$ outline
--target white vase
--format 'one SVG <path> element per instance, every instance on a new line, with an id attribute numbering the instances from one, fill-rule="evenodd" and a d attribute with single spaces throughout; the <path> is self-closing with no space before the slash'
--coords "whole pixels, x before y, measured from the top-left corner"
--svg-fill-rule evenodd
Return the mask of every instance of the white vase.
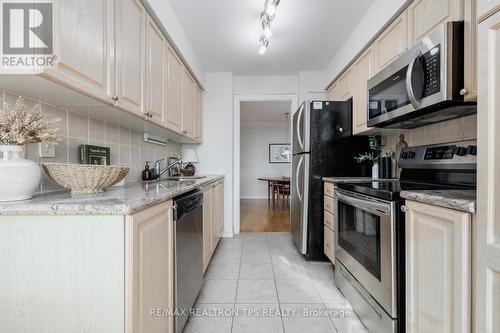
<path id="1" fill-rule="evenodd" d="M 379 172 L 378 163 L 372 166 L 372 179 L 378 179 L 379 177 Z"/>
<path id="2" fill-rule="evenodd" d="M 24 158 L 25 154 L 25 146 L 5 145 L 0 145 L 0 201 L 14 201 L 31 199 L 38 188 L 41 177 L 41 170 L 38 164 Z"/>

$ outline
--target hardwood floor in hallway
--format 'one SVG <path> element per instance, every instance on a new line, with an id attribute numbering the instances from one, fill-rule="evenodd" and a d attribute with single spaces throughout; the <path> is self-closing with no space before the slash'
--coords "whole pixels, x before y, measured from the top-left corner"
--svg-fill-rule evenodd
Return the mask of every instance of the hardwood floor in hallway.
<path id="1" fill-rule="evenodd" d="M 240 228 L 241 232 L 285 232 L 290 231 L 290 207 L 289 202 L 285 201 L 277 200 L 275 202 L 264 199 L 242 199 L 240 202 Z"/>

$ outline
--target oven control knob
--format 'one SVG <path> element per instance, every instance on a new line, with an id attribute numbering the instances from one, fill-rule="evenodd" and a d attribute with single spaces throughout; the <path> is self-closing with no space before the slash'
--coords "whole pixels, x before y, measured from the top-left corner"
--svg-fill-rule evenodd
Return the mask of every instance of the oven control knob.
<path id="1" fill-rule="evenodd" d="M 415 158 L 416 154 L 414 151 L 410 151 L 407 153 L 407 157 L 410 159 L 411 159 Z"/>
<path id="2" fill-rule="evenodd" d="M 406 206 L 404 205 L 402 205 L 401 208 L 400 208 L 403 213 L 406 213 L 408 210 Z"/>
<path id="3" fill-rule="evenodd" d="M 477 155 L 477 146 L 471 145 L 470 144 L 467 148 L 467 152 L 469 155 L 473 155 L 473 156 Z"/>
<path id="4" fill-rule="evenodd" d="M 403 160 L 404 159 L 408 158 L 408 152 L 402 152 L 400 156 Z"/>
<path id="5" fill-rule="evenodd" d="M 459 156 L 463 156 L 467 155 L 468 151 L 468 149 L 464 147 L 456 147 L 455 150 L 455 154 Z"/>

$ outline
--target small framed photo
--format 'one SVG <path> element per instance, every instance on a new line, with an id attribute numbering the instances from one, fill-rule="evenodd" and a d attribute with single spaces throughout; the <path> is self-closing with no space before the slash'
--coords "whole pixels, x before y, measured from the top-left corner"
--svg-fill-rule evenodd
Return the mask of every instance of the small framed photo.
<path id="1" fill-rule="evenodd" d="M 269 163 L 290 163 L 291 155 L 291 145 L 289 144 L 269 144 Z"/>
<path id="2" fill-rule="evenodd" d="M 179 164 L 177 164 L 169 170 L 169 176 L 172 177 L 176 177 L 181 175 L 180 171 L 180 167 Z M 168 165 L 169 165 L 174 162 L 179 160 L 179 158 L 173 157 L 169 157 L 168 160 Z"/>

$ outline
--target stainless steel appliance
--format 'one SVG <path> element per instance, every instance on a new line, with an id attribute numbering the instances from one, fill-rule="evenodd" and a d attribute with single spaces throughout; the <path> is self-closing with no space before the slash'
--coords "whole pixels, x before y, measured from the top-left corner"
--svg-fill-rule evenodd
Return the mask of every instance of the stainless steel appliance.
<path id="1" fill-rule="evenodd" d="M 351 183 L 339 183 L 335 194 L 336 216 L 336 238 L 335 242 L 336 264 L 336 281 L 339 288 L 350 302 L 360 318 L 371 332 L 405 332 L 405 237 L 404 216 L 400 208 L 404 202 L 398 194 L 403 190 L 460 189 L 474 190 L 476 182 L 476 141 L 464 141 L 455 143 L 403 148 L 399 160 L 402 171 L 400 180 Z"/>
<path id="2" fill-rule="evenodd" d="M 367 137 L 352 136 L 352 102 L 311 101 L 303 103 L 293 116 L 293 127 L 291 197 L 291 230 L 295 244 L 299 252 L 309 260 L 326 260 L 323 250 L 323 186 L 322 177 L 331 176 L 362 176 L 367 174 L 370 170 L 364 170 L 353 158 L 356 154 L 369 150 Z"/>
<path id="3" fill-rule="evenodd" d="M 175 329 L 177 333 L 181 333 L 185 325 L 189 315 L 189 311 L 193 306 L 201 288 L 203 280 L 203 264 L 202 260 L 203 246 L 203 211 L 202 207 L 203 203 L 203 194 L 199 191 L 194 191 L 174 199 L 175 214 L 174 218 L 175 258 L 175 304 L 179 314 L 175 318 Z"/>
<path id="4" fill-rule="evenodd" d="M 388 66 L 372 77 L 368 82 L 369 103 L 368 108 L 368 126 L 394 128 L 411 128 L 458 117 L 476 112 L 476 103 L 464 102 L 463 96 L 466 92 L 464 88 L 464 43 L 463 22 L 449 22 L 440 25 L 409 50 L 396 59 Z"/>

